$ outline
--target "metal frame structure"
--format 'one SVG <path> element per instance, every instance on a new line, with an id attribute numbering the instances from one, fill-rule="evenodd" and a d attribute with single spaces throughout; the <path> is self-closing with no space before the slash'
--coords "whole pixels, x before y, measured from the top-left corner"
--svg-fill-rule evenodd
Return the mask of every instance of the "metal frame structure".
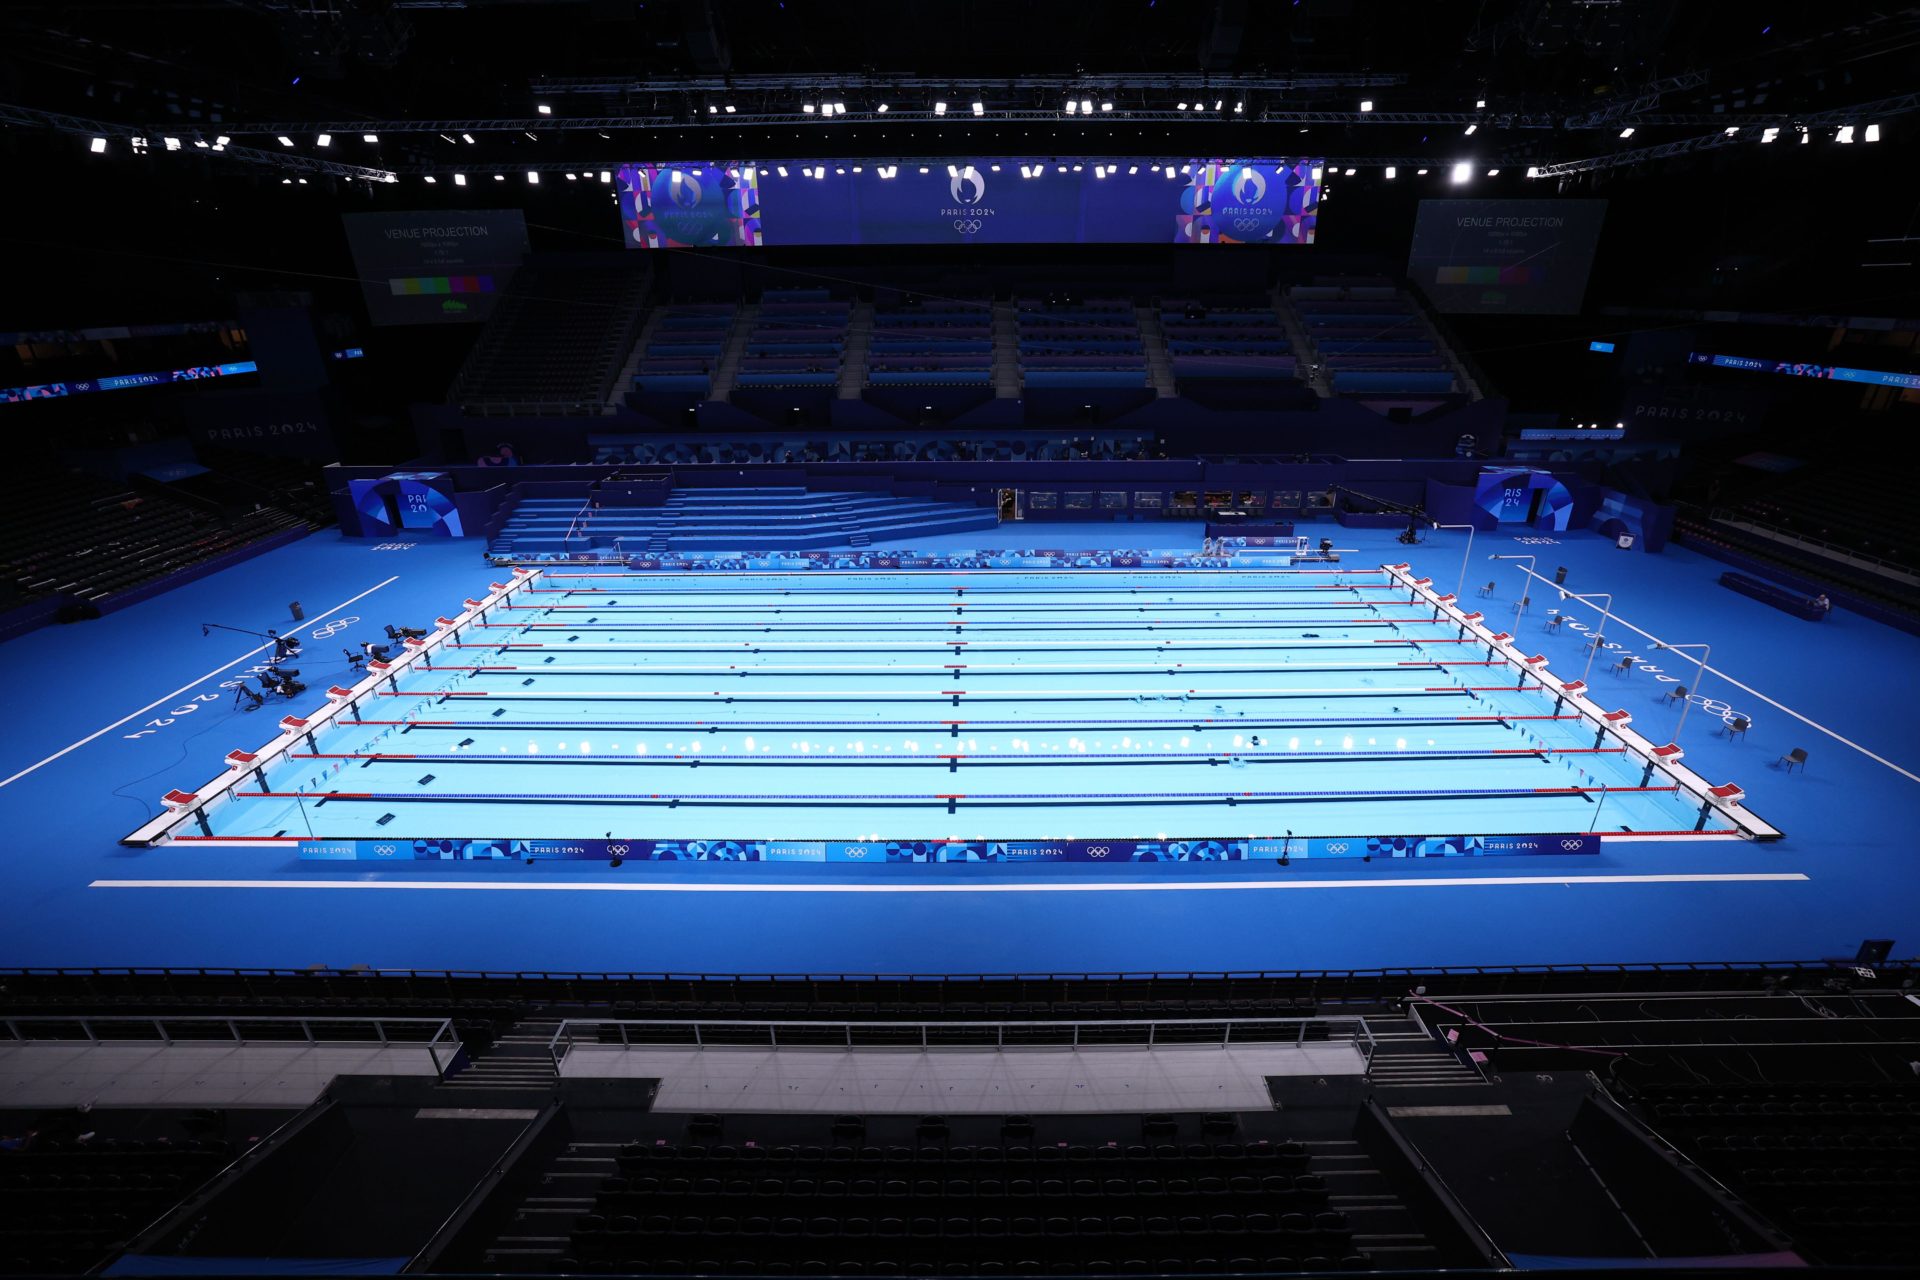
<path id="1" fill-rule="evenodd" d="M 450 1019 L 382 1016 L 309 1018 L 276 1016 L 242 1016 L 28 1015 L 0 1018 L 0 1043 L 87 1043 L 92 1044 L 157 1043 L 169 1046 L 185 1043 L 284 1044 L 330 1045 L 381 1044 L 421 1045 L 427 1049 L 439 1079 L 443 1079 L 461 1046 Z M 316 1034 L 316 1027 L 372 1027 L 373 1038 Z M 246 1029 L 298 1030 L 299 1035 L 246 1034 Z M 36 1028 L 78 1030 L 78 1035 L 33 1034 Z M 430 1035 L 389 1035 L 389 1029 L 413 1029 Z M 225 1034 L 176 1034 L 186 1028 Z M 113 1034 L 112 1030 L 123 1030 L 134 1034 Z"/>
<path id="2" fill-rule="evenodd" d="M 574 1028 L 591 1029 L 587 1047 L 613 1047 L 598 1039 L 603 1028 L 618 1028 L 621 1048 L 715 1049 L 959 1051 L 1041 1051 L 1113 1049 L 1306 1045 L 1308 1028 L 1320 1027 L 1329 1035 L 1313 1043 L 1351 1043 L 1362 1058 L 1362 1076 L 1369 1073 L 1377 1042 L 1364 1015 L 1338 1014 L 1295 1018 L 1026 1021 L 941 1021 L 925 1022 L 758 1020 L 569 1019 L 562 1021 L 547 1044 L 556 1072 L 577 1043 Z"/>
<path id="3" fill-rule="evenodd" d="M 80 117 L 12 104 L 0 103 L 0 125 L 44 129 L 72 136 L 117 138 L 130 146 L 133 139 L 143 138 L 150 153 L 164 152 L 164 137 L 193 137 L 209 130 L 196 126 L 190 129 L 179 125 L 139 126 Z M 223 145 L 182 147 L 181 152 L 296 173 L 381 183 L 395 183 L 399 176 L 391 169 L 334 161 L 289 149 L 269 150 L 229 142 Z M 258 131 L 235 124 L 210 127 L 215 134 Z"/>

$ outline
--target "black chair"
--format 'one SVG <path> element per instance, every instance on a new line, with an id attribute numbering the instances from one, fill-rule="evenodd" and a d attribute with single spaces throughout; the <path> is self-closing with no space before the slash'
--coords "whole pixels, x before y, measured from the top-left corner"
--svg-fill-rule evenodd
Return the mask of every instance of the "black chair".
<path id="1" fill-rule="evenodd" d="M 1789 773 L 1796 767 L 1804 768 L 1807 758 L 1807 753 L 1804 748 L 1796 747 L 1780 758 L 1778 764 Z"/>

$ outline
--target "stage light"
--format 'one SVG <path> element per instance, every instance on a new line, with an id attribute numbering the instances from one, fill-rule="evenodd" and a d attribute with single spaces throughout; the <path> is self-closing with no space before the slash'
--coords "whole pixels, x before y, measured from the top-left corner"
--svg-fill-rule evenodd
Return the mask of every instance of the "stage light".
<path id="1" fill-rule="evenodd" d="M 889 110 L 889 104 L 882 102 L 877 105 L 876 110 L 876 114 L 886 114 Z"/>
<path id="2" fill-rule="evenodd" d="M 465 174 L 456 173 L 452 175 L 454 185 L 464 187 L 467 183 Z"/>
<path id="3" fill-rule="evenodd" d="M 921 166 L 918 170 L 919 173 L 923 175 L 929 173 L 930 169 L 925 166 Z"/>
<path id="4" fill-rule="evenodd" d="M 316 137 L 316 146 L 323 148 L 330 146 L 332 139 L 330 134 L 321 133 Z"/>
<path id="5" fill-rule="evenodd" d="M 1001 166 L 997 164 L 991 164 L 989 167 L 990 171 L 995 172 L 1001 172 Z"/>
<path id="6" fill-rule="evenodd" d="M 1836 139 L 1839 144 L 1850 144 L 1854 142 L 1854 126 L 1850 125 L 1839 126 Z"/>
<path id="7" fill-rule="evenodd" d="M 1491 178 L 1499 176 L 1501 170 L 1497 168 L 1489 168 L 1486 175 Z"/>
<path id="8" fill-rule="evenodd" d="M 944 116 L 947 109 L 947 104 L 943 101 L 936 101 L 933 105 L 933 111 L 936 116 Z"/>
<path id="9" fill-rule="evenodd" d="M 505 179 L 505 175 L 500 173 L 496 173 L 492 175 L 494 180 L 497 182 L 503 182 Z"/>
<path id="10" fill-rule="evenodd" d="M 1067 172 L 1067 167 L 1063 165 L 1056 165 L 1056 171 L 1063 174 Z"/>
<path id="11" fill-rule="evenodd" d="M 1541 169 L 1537 166 L 1529 166 L 1525 175 L 1529 179 L 1541 177 Z"/>
<path id="12" fill-rule="evenodd" d="M 1100 105 L 1100 110 L 1103 112 L 1111 112 L 1113 109 L 1113 103 L 1110 101 L 1103 101 Z"/>
<path id="13" fill-rule="evenodd" d="M 1344 172 L 1344 176 L 1354 176 L 1358 171 L 1354 168 L 1347 168 Z"/>
<path id="14" fill-rule="evenodd" d="M 91 154 L 103 154 L 107 149 L 107 138 L 100 136 L 91 138 L 90 147 Z"/>
<path id="15" fill-rule="evenodd" d="M 1487 103 L 1485 99 L 1481 98 L 1476 100 L 1475 105 L 1476 109 L 1483 109 L 1486 107 Z"/>
<path id="16" fill-rule="evenodd" d="M 976 101 L 971 104 L 971 111 L 974 116 L 978 117 L 984 115 L 984 103 Z"/>
<path id="17" fill-rule="evenodd" d="M 379 140 L 377 135 L 372 133 L 367 133 L 363 135 L 363 142 L 370 144 L 377 144 Z M 222 145 L 228 140 L 224 138 L 221 138 L 217 141 Z"/>
<path id="18" fill-rule="evenodd" d="M 802 110 L 804 114 L 814 114 L 816 109 L 813 103 L 808 103 L 803 105 Z"/>
<path id="19" fill-rule="evenodd" d="M 1810 143 L 1811 137 L 1810 132 L 1803 126 L 1799 127 L 1800 137 L 1800 143 L 1803 145 Z"/>
<path id="20" fill-rule="evenodd" d="M 1469 124 L 1464 131 L 1467 136 L 1470 136 L 1477 131 L 1477 123 L 1473 124 Z"/>
<path id="21" fill-rule="evenodd" d="M 776 171 L 779 177 L 784 178 L 788 177 L 788 169 L 784 166 L 776 166 Z"/>
<path id="22" fill-rule="evenodd" d="M 1616 430 L 1620 430 L 1624 429 L 1624 421 L 1616 421 L 1615 428 Z"/>
<path id="23" fill-rule="evenodd" d="M 539 115 L 548 116 L 552 115 L 552 109 L 550 105 L 546 104 L 538 104 L 535 109 Z"/>
<path id="24" fill-rule="evenodd" d="M 1622 139 L 1627 139 L 1632 137 L 1636 131 L 1633 126 L 1627 126 L 1620 131 L 1618 137 Z"/>
<path id="25" fill-rule="evenodd" d="M 1224 100 L 1216 100 L 1213 109 L 1218 112 L 1224 108 Z"/>
<path id="26" fill-rule="evenodd" d="M 832 104 L 834 114 L 837 116 L 843 115 L 847 112 L 844 102 L 837 101 Z"/>
<path id="27" fill-rule="evenodd" d="M 1175 169 L 1170 165 L 1165 167 L 1164 171 L 1166 179 L 1172 179 L 1175 175 Z"/>
<path id="28" fill-rule="evenodd" d="M 708 104 L 709 114 L 712 115 L 720 113 L 717 104 Z"/>
<path id="29" fill-rule="evenodd" d="M 1453 167 L 1451 173 L 1451 181 L 1456 184 L 1464 184 L 1470 180 L 1471 172 L 1471 165 L 1467 162 L 1458 162 Z"/>
<path id="30" fill-rule="evenodd" d="M 1374 108 L 1373 100 L 1367 99 L 1361 101 L 1359 105 L 1359 110 L 1363 113 L 1370 113 Z"/>
<path id="31" fill-rule="evenodd" d="M 297 183 L 300 185 L 308 185 L 308 180 L 303 177 L 297 179 Z"/>
<path id="32" fill-rule="evenodd" d="M 292 178 L 282 178 L 282 185 L 292 185 Z M 431 181 L 431 179 L 428 180 Z"/>
<path id="33" fill-rule="evenodd" d="M 1076 100 L 1068 99 L 1065 106 L 1065 112 L 1070 115 L 1078 113 L 1078 104 Z"/>
<path id="34" fill-rule="evenodd" d="M 1083 171 L 1083 165 L 1075 163 L 1072 167 L 1073 172 L 1079 172 Z"/>
<path id="35" fill-rule="evenodd" d="M 1235 103 L 1233 110 L 1236 113 L 1242 113 L 1244 110 L 1244 104 L 1243 100 Z"/>
<path id="36" fill-rule="evenodd" d="M 1128 171 L 1129 175 L 1137 175 L 1139 171 L 1139 167 L 1137 164 L 1129 165 Z"/>
<path id="37" fill-rule="evenodd" d="M 599 171 L 599 181 L 604 184 L 611 182 L 611 175 L 609 171 Z"/>
<path id="38" fill-rule="evenodd" d="M 537 185 L 539 182 L 539 176 L 538 171 L 530 170 L 526 172 L 527 181 L 531 185 Z"/>
<path id="39" fill-rule="evenodd" d="M 1103 179 L 1106 175 L 1105 165 L 1097 165 L 1095 169 L 1096 179 Z"/>
<path id="40" fill-rule="evenodd" d="M 163 142 L 164 146 L 167 151 L 176 151 L 181 149 L 181 141 L 179 138 L 170 136 L 163 136 Z"/>
<path id="41" fill-rule="evenodd" d="M 203 139 L 196 139 L 194 145 L 198 148 L 203 149 L 207 149 L 210 145 Z"/>
<path id="42" fill-rule="evenodd" d="M 1729 126 L 1724 131 L 1725 136 L 1731 136 L 1735 134 L 1739 131 L 1739 126 Z"/>
<path id="43" fill-rule="evenodd" d="M 284 135 L 279 135 L 277 139 L 282 146 L 290 148 L 294 146 L 292 139 Z"/>
<path id="44" fill-rule="evenodd" d="M 854 174 L 860 174 L 864 171 L 861 165 L 855 165 L 851 167 Z"/>
<path id="45" fill-rule="evenodd" d="M 423 179 L 426 184 L 433 185 L 437 184 L 437 178 L 432 175 L 425 175 Z"/>
<path id="46" fill-rule="evenodd" d="M 1864 141 L 1868 143 L 1874 143 L 1880 141 L 1880 126 L 1877 124 L 1870 124 L 1865 127 L 1864 134 Z"/>
<path id="47" fill-rule="evenodd" d="M 1385 169 L 1385 177 L 1388 179 L 1395 179 L 1397 176 L 1397 170 L 1395 166 L 1387 166 Z"/>
<path id="48" fill-rule="evenodd" d="M 1768 127 L 1763 130 L 1761 138 L 1762 144 L 1769 144 L 1775 141 L 1779 133 L 1779 129 L 1775 127 Z"/>
<path id="49" fill-rule="evenodd" d="M 1416 172 L 1417 176 L 1424 176 L 1428 174 L 1428 169 L 1424 168 L 1419 168 Z"/>

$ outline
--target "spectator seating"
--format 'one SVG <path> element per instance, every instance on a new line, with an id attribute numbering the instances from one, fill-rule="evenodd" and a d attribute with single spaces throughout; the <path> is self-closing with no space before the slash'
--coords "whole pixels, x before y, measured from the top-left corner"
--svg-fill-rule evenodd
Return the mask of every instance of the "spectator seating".
<path id="1" fill-rule="evenodd" d="M 1286 296 L 1306 335 L 1314 361 L 1326 371 L 1334 394 L 1366 400 L 1377 407 L 1390 407 L 1397 401 L 1428 405 L 1437 397 L 1455 397 L 1462 391 L 1451 359 L 1440 347 L 1430 326 L 1413 302 L 1391 286 L 1318 286 L 1293 287 Z"/>
<path id="2" fill-rule="evenodd" d="M 1688 545 L 1810 596 L 1826 591 L 1839 607 L 1877 611 L 1874 616 L 1912 630 L 1920 628 L 1920 588 L 1867 567 L 1722 521 L 1682 514 L 1676 521 L 1676 532 Z"/>
<path id="3" fill-rule="evenodd" d="M 941 299 L 924 301 L 884 298 L 876 302 L 866 364 L 867 387 L 917 385 L 988 386 L 993 378 L 992 304 L 986 300 Z"/>
<path id="4" fill-rule="evenodd" d="M 1082 299 L 1057 296 L 1017 299 L 1018 343 L 1022 383 L 1029 387 L 1143 387 L 1148 385 L 1147 357 L 1134 305 L 1127 299 Z"/>
<path id="5" fill-rule="evenodd" d="M 0 516 L 0 572 L 23 599 L 62 594 L 93 605 L 199 562 L 232 551 L 265 537 L 316 524 L 273 505 L 228 516 L 173 500 L 155 490 L 137 492 L 76 472 L 44 473 L 14 495 Z"/>
<path id="6" fill-rule="evenodd" d="M 849 302 L 833 299 L 827 289 L 768 290 L 761 297 L 753 329 L 749 332 L 741 362 L 732 379 L 735 387 L 836 386 L 845 349 L 851 308 Z"/>
<path id="7" fill-rule="evenodd" d="M 656 309 L 656 315 L 648 326 L 628 397 L 635 401 L 652 393 L 706 398 L 739 308 L 731 303 L 670 304 Z"/>
<path id="8" fill-rule="evenodd" d="M 510 406 L 538 407 L 544 412 L 601 413 L 616 375 L 639 330 L 650 275 L 641 267 L 612 267 L 598 255 L 577 260 L 562 258 L 530 260 L 515 274 L 456 381 L 451 401 L 475 412 Z"/>
<path id="9" fill-rule="evenodd" d="M 1920 569 L 1920 540 L 1913 537 L 1906 509 L 1908 483 L 1898 475 L 1865 473 L 1855 464 L 1798 471 L 1727 513 L 1730 519 L 1750 522 L 1784 534 L 1822 544 L 1838 554 L 1871 558 L 1910 572 Z"/>
<path id="10" fill-rule="evenodd" d="M 1273 306 L 1188 298 L 1166 298 L 1160 302 L 1159 317 L 1176 383 L 1210 380 L 1280 381 L 1297 378 L 1296 362 L 1288 336 Z"/>

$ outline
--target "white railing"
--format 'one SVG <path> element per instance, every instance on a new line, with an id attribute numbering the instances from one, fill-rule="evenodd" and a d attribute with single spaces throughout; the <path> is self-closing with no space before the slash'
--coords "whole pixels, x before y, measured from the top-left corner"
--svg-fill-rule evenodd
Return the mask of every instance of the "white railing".
<path id="1" fill-rule="evenodd" d="M 428 1050 L 438 1077 L 444 1079 L 461 1046 L 450 1019 L 369 1016 L 365 1017 L 157 1016 L 119 1015 L 106 1016 L 32 1015 L 0 1019 L 1 1040 L 16 1043 L 166 1044 L 196 1043 L 344 1045 L 374 1044 L 420 1045 Z M 355 1028 L 369 1028 L 372 1035 L 332 1034 Z"/>
<path id="2" fill-rule="evenodd" d="M 548 1043 L 556 1072 L 574 1047 L 681 1049 L 902 1050 L 911 1052 L 1059 1050 L 1089 1051 L 1098 1049 L 1287 1046 L 1301 1047 L 1309 1043 L 1348 1043 L 1362 1056 L 1362 1074 L 1368 1074 L 1377 1043 L 1365 1017 L 1353 1014 L 1294 1018 L 1267 1018 L 985 1022 L 977 1021 L 890 1022 L 876 1021 L 670 1020 L 570 1019 L 562 1022 Z"/>
<path id="3" fill-rule="evenodd" d="M 536 570 L 515 567 L 509 582 L 493 584 L 486 597 L 467 600 L 461 612 L 441 622 L 423 639 L 406 641 L 400 654 L 388 662 L 369 662 L 368 674 L 350 688 L 335 686 L 326 691 L 327 705 L 305 716 L 286 715 L 280 720 L 280 734 L 255 750 L 229 752 L 226 770 L 190 793 L 172 792 L 165 799 L 165 811 L 121 839 L 123 845 L 150 847 L 165 840 L 184 824 L 197 822 L 203 834 L 211 834 L 206 811 L 250 779 L 264 784 L 266 769 L 304 741 L 311 747 L 316 734 L 339 718 L 357 715 L 359 704 L 383 685 L 392 687 L 400 675 L 419 663 L 431 667 L 430 656 L 443 645 L 457 640 L 464 627 L 484 619 L 493 608 L 507 606 L 511 594 L 528 586 L 538 575 Z"/>
<path id="4" fill-rule="evenodd" d="M 1487 646 L 1489 657 L 1500 660 L 1516 673 L 1519 684 L 1531 678 L 1602 737 L 1614 739 L 1626 749 L 1626 759 L 1639 761 L 1653 773 L 1667 778 L 1702 805 L 1702 821 L 1708 812 L 1717 812 L 1745 837 L 1760 840 L 1778 839 L 1784 834 L 1742 806 L 1743 793 L 1730 798 L 1715 794 L 1715 786 L 1679 762 L 1671 743 L 1663 749 L 1625 724 L 1611 720 L 1590 700 L 1584 681 L 1563 681 L 1545 669 L 1546 663 L 1523 654 L 1510 635 L 1495 632 L 1480 618 L 1463 612 L 1451 596 L 1437 592 L 1428 578 L 1416 578 L 1406 563 L 1383 566 L 1391 579 L 1409 590 L 1412 599 L 1423 600 L 1445 618 Z"/>

